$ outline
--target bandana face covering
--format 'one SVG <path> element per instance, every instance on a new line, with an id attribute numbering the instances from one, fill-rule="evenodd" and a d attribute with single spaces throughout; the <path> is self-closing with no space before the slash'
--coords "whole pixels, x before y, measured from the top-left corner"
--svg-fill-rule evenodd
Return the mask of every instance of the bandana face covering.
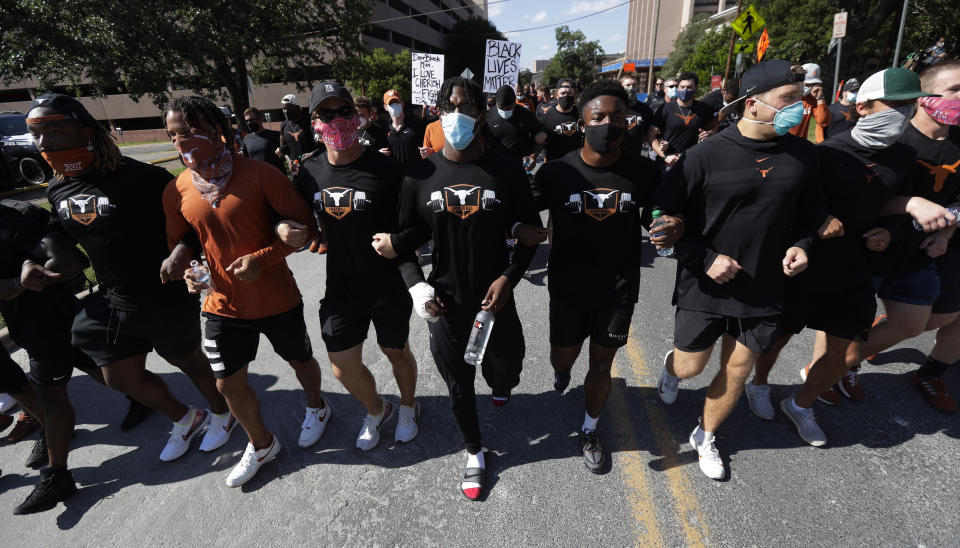
<path id="1" fill-rule="evenodd" d="M 195 187 L 202 197 L 214 207 L 218 207 L 224 190 L 232 176 L 233 166 L 233 158 L 222 142 L 218 141 L 214 142 L 206 137 L 198 135 L 190 136 L 175 136 L 174 144 L 185 166 L 190 169 Z"/>
<path id="2" fill-rule="evenodd" d="M 338 151 L 343 151 L 349 149 L 356 140 L 361 121 L 360 116 L 354 116 L 349 119 L 338 117 L 327 123 L 317 119 L 312 122 L 313 127 L 317 135 L 320 136 L 324 144 Z"/>
<path id="3" fill-rule="evenodd" d="M 84 146 L 75 148 L 53 151 L 41 151 L 41 155 L 54 170 L 66 176 L 76 176 L 92 165 L 96 157 L 92 146 Z"/>
<path id="4" fill-rule="evenodd" d="M 923 97 L 918 100 L 919 106 L 932 118 L 940 124 L 954 126 L 960 125 L 960 99 L 952 99 L 939 97 Z"/>

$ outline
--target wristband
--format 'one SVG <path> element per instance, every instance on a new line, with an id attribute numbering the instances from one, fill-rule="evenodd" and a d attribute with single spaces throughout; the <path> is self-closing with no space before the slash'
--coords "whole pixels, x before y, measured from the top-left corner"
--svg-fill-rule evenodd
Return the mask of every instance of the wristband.
<path id="1" fill-rule="evenodd" d="M 438 321 L 439 317 L 431 315 L 426 309 L 426 304 L 435 299 L 435 289 L 426 282 L 419 282 L 408 290 L 412 298 L 414 311 L 422 318 L 427 321 L 432 323 Z"/>

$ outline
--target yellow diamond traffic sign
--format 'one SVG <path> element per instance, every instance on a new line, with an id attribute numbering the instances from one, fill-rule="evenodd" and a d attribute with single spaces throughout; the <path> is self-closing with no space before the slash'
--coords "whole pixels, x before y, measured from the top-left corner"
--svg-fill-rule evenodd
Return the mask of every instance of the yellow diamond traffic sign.
<path id="1" fill-rule="evenodd" d="M 752 35 L 765 27 L 765 21 L 757 11 L 753 5 L 751 5 L 741 12 L 739 16 L 732 24 L 733 29 L 745 40 L 748 40 Z"/>

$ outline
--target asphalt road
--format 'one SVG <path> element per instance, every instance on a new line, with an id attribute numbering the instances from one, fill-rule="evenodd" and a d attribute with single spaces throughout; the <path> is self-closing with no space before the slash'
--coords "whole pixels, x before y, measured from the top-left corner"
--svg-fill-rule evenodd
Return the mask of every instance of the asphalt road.
<path id="1" fill-rule="evenodd" d="M 661 405 L 654 389 L 663 353 L 671 347 L 673 310 L 669 305 L 675 265 L 643 245 L 647 261 L 629 345 L 617 354 L 612 395 L 600 422 L 601 439 L 612 457 L 609 472 L 594 476 L 584 468 L 574 435 L 582 420 L 584 357 L 575 365 L 573 388 L 561 396 L 551 388 L 543 246 L 535 262 L 533 280 L 522 282 L 516 292 L 528 348 L 521 383 L 507 407 L 495 410 L 489 403 L 489 389 L 478 380 L 478 404 L 487 448 L 489 494 L 484 502 L 469 502 L 456 489 L 465 459 L 449 409 L 445 388 L 430 358 L 425 323 L 414 315 L 410 343 L 420 366 L 418 398 L 424 410 L 419 438 L 407 446 L 393 446 L 393 423 L 387 426 L 379 447 L 366 454 L 353 449 L 363 412 L 331 375 L 320 337 L 316 310 L 323 290 L 323 258 L 301 252 L 288 259 L 305 298 L 308 325 L 333 413 L 329 430 L 316 446 L 306 451 L 295 446 L 305 400 L 288 366 L 274 354 L 265 338 L 251 373 L 268 424 L 285 444 L 282 454 L 241 490 L 225 487 L 224 478 L 243 452 L 245 439 L 239 428 L 225 447 L 212 456 L 193 450 L 173 464 L 157 460 L 171 425 L 156 413 L 132 432 L 120 433 L 118 424 L 126 408 L 125 399 L 78 373 L 70 385 L 78 423 L 70 464 L 81 491 L 65 504 L 39 515 L 21 517 L 10 514 L 37 480 L 37 473 L 22 466 L 33 441 L 0 445 L 0 546 L 204 545 L 215 546 L 340 545 L 487 546 L 682 545 L 767 546 L 955 546 L 960 538 L 957 495 L 960 490 L 957 418 L 936 413 L 910 383 L 911 372 L 933 341 L 928 334 L 880 356 L 884 365 L 864 367 L 867 403 L 815 408 L 831 443 L 824 449 L 804 445 L 783 415 L 768 423 L 754 417 L 743 400 L 718 435 L 718 445 L 732 472 L 728 481 L 716 482 L 702 475 L 686 440 L 700 413 L 705 388 L 716 371 L 716 357 L 701 377 L 682 383 L 680 397 L 672 407 Z M 813 339 L 808 333 L 792 342 L 772 376 L 776 398 L 787 397 L 808 357 Z M 201 405 L 203 401 L 184 376 L 151 353 L 148 363 L 185 402 Z M 399 398 L 388 364 L 371 340 L 363 353 L 385 395 Z M 954 369 L 945 379 L 960 392 L 960 374 Z M 25 364 L 22 350 L 14 358 Z"/>

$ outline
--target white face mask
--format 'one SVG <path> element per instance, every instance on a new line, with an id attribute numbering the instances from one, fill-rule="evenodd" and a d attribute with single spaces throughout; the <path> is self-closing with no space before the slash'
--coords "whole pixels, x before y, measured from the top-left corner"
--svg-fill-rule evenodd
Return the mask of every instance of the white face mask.
<path id="1" fill-rule="evenodd" d="M 803 95 L 805 96 L 809 94 L 811 89 L 811 87 L 809 86 L 804 86 L 803 91 Z"/>
<path id="2" fill-rule="evenodd" d="M 847 91 L 849 92 L 845 92 L 845 101 L 849 103 L 855 103 L 856 101 L 857 96 L 857 92 L 851 92 Z"/>
<path id="3" fill-rule="evenodd" d="M 368 123 L 368 119 L 362 116 L 359 116 L 360 126 L 358 126 L 362 129 L 367 127 Z"/>
<path id="4" fill-rule="evenodd" d="M 498 107 L 497 106 L 497 111 L 500 116 L 505 120 L 510 118 L 513 114 L 513 109 L 509 110 L 504 110 Z"/>

